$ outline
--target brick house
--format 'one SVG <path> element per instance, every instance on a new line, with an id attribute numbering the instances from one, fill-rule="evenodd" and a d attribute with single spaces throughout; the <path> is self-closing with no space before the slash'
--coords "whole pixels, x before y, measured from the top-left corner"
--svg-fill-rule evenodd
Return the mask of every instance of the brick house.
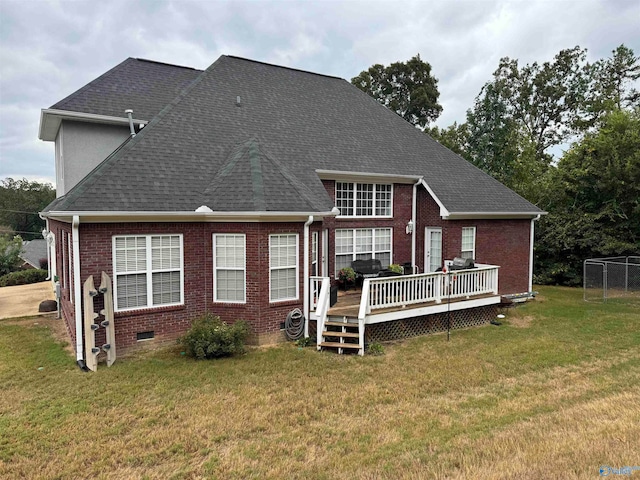
<path id="1" fill-rule="evenodd" d="M 209 311 L 230 322 L 244 318 L 251 326 L 253 343 L 268 343 L 283 340 L 282 323 L 295 308 L 302 310 L 306 330 L 316 328 L 319 348 L 356 339 L 355 347 L 362 354 L 367 330 L 388 322 L 427 323 L 445 310 L 479 312 L 495 306 L 502 296 L 531 292 L 533 223 L 544 212 L 438 143 L 342 79 L 224 55 L 204 71 L 130 58 L 48 109 L 42 109 L 39 138 L 56 143 L 57 198 L 44 211 L 51 248 L 51 267 L 61 286 L 61 309 L 80 362 L 84 359 L 82 316 L 82 281 L 105 270 L 113 279 L 116 341 L 120 353 L 145 342 L 159 343 L 176 340 L 197 316 Z M 402 277 L 366 278 L 351 307 L 329 304 L 338 271 L 358 259 L 378 259 L 382 265 L 407 264 L 410 271 Z M 475 268 L 447 275 L 436 271 L 454 257 L 475 258 Z M 347 324 L 334 335 L 323 334 L 338 317 Z"/>

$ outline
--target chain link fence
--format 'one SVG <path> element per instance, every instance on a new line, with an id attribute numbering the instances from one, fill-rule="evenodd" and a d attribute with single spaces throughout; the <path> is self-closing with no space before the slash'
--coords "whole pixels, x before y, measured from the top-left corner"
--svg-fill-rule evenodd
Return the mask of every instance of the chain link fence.
<path id="1" fill-rule="evenodd" d="M 640 256 L 597 258 L 584 260 L 584 292 L 583 297 L 585 301 L 604 302 L 620 300 L 626 302 L 640 303 Z"/>

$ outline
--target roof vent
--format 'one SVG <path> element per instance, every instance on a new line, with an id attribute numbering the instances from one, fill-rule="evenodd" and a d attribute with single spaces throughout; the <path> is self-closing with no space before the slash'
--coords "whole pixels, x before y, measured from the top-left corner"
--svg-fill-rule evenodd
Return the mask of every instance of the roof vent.
<path id="1" fill-rule="evenodd" d="M 241 105 L 241 97 L 238 95 L 236 98 L 236 106 L 240 107 Z"/>

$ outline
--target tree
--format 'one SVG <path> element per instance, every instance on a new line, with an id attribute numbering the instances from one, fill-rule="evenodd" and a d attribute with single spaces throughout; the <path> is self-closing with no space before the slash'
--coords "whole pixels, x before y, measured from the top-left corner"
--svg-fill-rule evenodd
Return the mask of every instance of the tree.
<path id="1" fill-rule="evenodd" d="M 634 82 L 640 78 L 640 57 L 635 56 L 634 51 L 623 44 L 612 51 L 612 57 L 600 60 L 589 66 L 589 73 L 592 83 L 586 97 L 585 118 L 584 123 L 586 127 L 594 125 L 603 115 L 616 110 L 637 108 L 640 104 L 640 92 L 634 88 Z"/>
<path id="2" fill-rule="evenodd" d="M 352 79 L 351 83 L 412 124 L 423 129 L 431 122 L 438 118 L 442 110 L 442 106 L 438 104 L 439 92 L 437 86 L 438 81 L 431 73 L 431 65 L 421 60 L 419 54 L 405 62 L 396 62 L 386 67 L 379 64 L 375 64 Z"/>
<path id="3" fill-rule="evenodd" d="M 541 219 L 536 252 L 537 280 L 546 283 L 580 284 L 582 261 L 587 258 L 636 254 L 640 249 L 640 110 L 630 111 L 613 111 L 604 117 L 602 126 L 595 132 L 588 133 L 563 156 L 552 176 L 550 200 L 546 207 L 550 213 Z"/>
<path id="4" fill-rule="evenodd" d="M 17 180 L 6 178 L 0 182 L 0 225 L 10 226 L 14 231 L 19 233 L 27 240 L 40 237 L 45 224 L 44 220 L 40 219 L 38 212 L 42 211 L 49 203 L 55 199 L 55 191 L 50 184 L 26 180 L 28 179 Z"/>
<path id="5" fill-rule="evenodd" d="M 22 240 L 20 236 L 11 237 L 10 235 L 0 235 L 0 276 L 10 273 L 16 270 L 19 262 L 19 256 L 22 250 Z"/>
<path id="6" fill-rule="evenodd" d="M 448 127 L 441 129 L 436 126 L 426 130 L 426 131 L 430 136 L 443 145 L 464 158 L 469 161 L 471 161 L 471 157 L 469 154 L 469 132 L 467 123 L 460 123 L 455 122 Z"/>

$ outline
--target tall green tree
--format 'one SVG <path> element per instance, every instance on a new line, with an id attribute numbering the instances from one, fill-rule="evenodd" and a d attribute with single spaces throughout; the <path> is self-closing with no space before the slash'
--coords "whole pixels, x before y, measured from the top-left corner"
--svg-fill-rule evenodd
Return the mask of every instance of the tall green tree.
<path id="1" fill-rule="evenodd" d="M 424 131 L 430 135 L 430 136 L 443 145 L 469 161 L 471 161 L 471 158 L 469 154 L 469 134 L 467 122 L 459 124 L 455 122 L 447 128 L 441 128 L 434 126 Z"/>
<path id="2" fill-rule="evenodd" d="M 25 179 L 17 180 L 6 178 L 0 182 L 0 225 L 8 226 L 27 240 L 41 237 L 41 233 L 46 223 L 39 217 L 38 212 L 42 211 L 55 197 L 55 191 L 50 184 Z"/>
<path id="3" fill-rule="evenodd" d="M 423 61 L 418 54 L 406 62 L 396 62 L 386 66 L 375 64 L 352 79 L 351 83 L 412 124 L 423 129 L 438 117 L 442 111 L 442 106 L 438 103 L 439 93 L 437 85 L 438 81 L 431 73 L 431 64 Z"/>
<path id="4" fill-rule="evenodd" d="M 640 77 L 640 57 L 636 56 L 633 50 L 623 44 L 612 51 L 612 57 L 599 60 L 588 67 L 591 83 L 587 92 L 585 102 L 585 112 L 584 127 L 591 127 L 601 118 L 608 113 L 617 110 L 638 108 L 640 104 L 640 92 L 634 87 Z"/>
<path id="5" fill-rule="evenodd" d="M 601 126 L 597 131 L 588 133 L 563 156 L 552 175 L 550 200 L 546 208 L 550 213 L 540 221 L 536 251 L 537 280 L 545 283 L 580 284 L 583 260 L 588 258 L 637 254 L 640 250 L 640 109 L 634 111 L 618 110 L 606 115 Z"/>

